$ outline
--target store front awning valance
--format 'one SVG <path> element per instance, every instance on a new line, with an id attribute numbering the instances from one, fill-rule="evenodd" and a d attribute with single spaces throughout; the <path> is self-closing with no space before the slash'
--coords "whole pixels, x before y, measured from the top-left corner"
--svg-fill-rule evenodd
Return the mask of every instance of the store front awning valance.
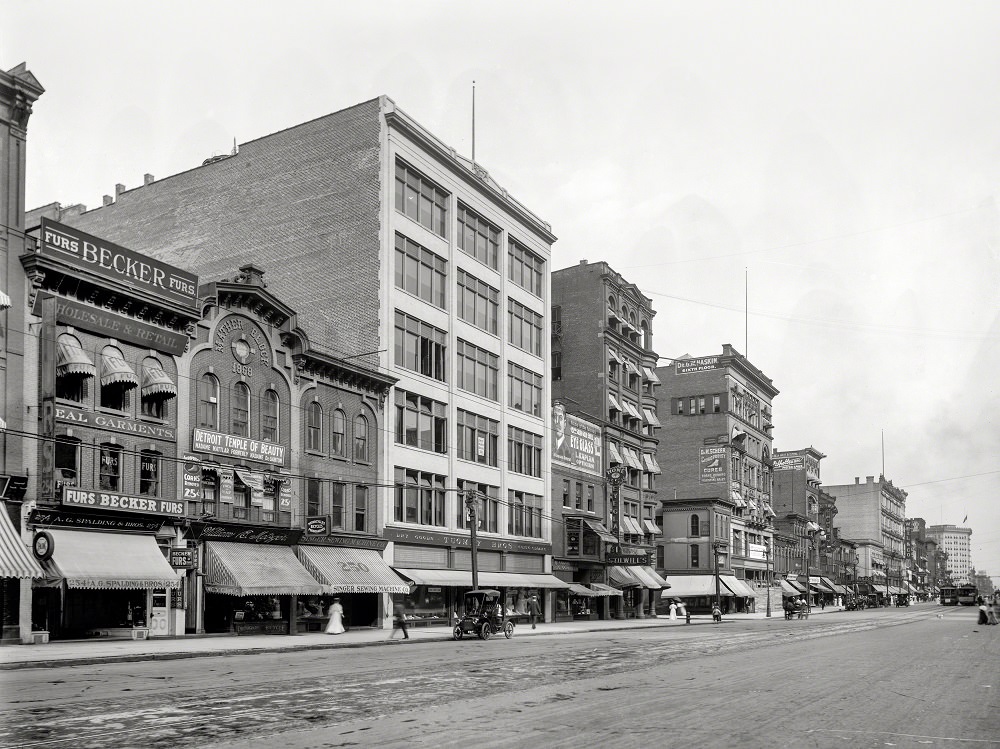
<path id="1" fill-rule="evenodd" d="M 722 583 L 737 597 L 755 597 L 755 591 L 742 580 L 734 576 L 721 576 Z"/>
<path id="2" fill-rule="evenodd" d="M 96 366 L 83 349 L 78 346 L 65 342 L 58 342 L 57 347 L 57 366 L 56 370 L 57 376 L 75 375 L 85 377 L 92 377 L 96 375 Z"/>
<path id="3" fill-rule="evenodd" d="M 295 549 L 296 556 L 311 576 L 327 587 L 329 593 L 395 593 L 406 594 L 410 592 L 410 585 L 399 577 L 386 563 L 378 552 L 370 549 L 353 549 L 329 546 L 300 546 Z"/>
<path id="4" fill-rule="evenodd" d="M 180 584 L 178 573 L 168 564 L 153 536 L 49 529 L 53 542 L 53 556 L 41 564 L 46 578 L 64 580 L 70 589 L 115 589 L 120 590 L 166 588 L 178 588 Z"/>
<path id="5" fill-rule="evenodd" d="M 270 595 L 323 595 L 326 591 L 325 586 L 312 577 L 295 556 L 291 548 L 282 546 L 228 542 L 207 542 L 206 547 L 206 574 L 205 591 L 212 593 L 239 596 Z"/>
<path id="6" fill-rule="evenodd" d="M 479 587 L 506 588 L 518 587 L 531 588 L 545 588 L 568 589 L 569 583 L 547 574 L 525 574 L 482 571 L 478 573 Z M 397 573 L 418 585 L 462 587 L 472 587 L 472 571 L 464 570 L 418 569 L 404 568 L 393 568 Z"/>
<path id="7" fill-rule="evenodd" d="M 175 384 L 165 372 L 161 368 L 151 365 L 144 365 L 143 368 L 142 398 L 156 398 L 167 399 L 176 397 L 177 393 L 177 388 Z"/>
<path id="8" fill-rule="evenodd" d="M 46 575 L 29 550 L 27 545 L 22 541 L 11 520 L 4 505 L 0 502 L 0 577 L 25 579 L 32 578 L 41 578 Z"/>
<path id="9" fill-rule="evenodd" d="M 608 530 L 600 521 L 583 518 L 583 524 L 589 528 L 595 533 L 604 541 L 613 543 L 617 542 L 617 538 L 613 535 Z"/>
<path id="10" fill-rule="evenodd" d="M 119 385 L 126 389 L 130 389 L 139 386 L 139 381 L 137 375 L 127 363 L 119 357 L 110 355 L 102 355 L 101 386 Z"/>
<path id="11" fill-rule="evenodd" d="M 0 290 L 0 310 L 4 310 L 9 309 L 12 305 L 12 301 L 8 294 Z"/>
<path id="12" fill-rule="evenodd" d="M 569 583 L 569 591 L 571 595 L 587 597 L 593 597 L 597 596 L 597 593 L 583 585 L 576 583 Z"/>
<path id="13" fill-rule="evenodd" d="M 622 596 L 622 590 L 601 583 L 591 582 L 589 585 L 595 595 L 604 597 L 609 596 Z"/>

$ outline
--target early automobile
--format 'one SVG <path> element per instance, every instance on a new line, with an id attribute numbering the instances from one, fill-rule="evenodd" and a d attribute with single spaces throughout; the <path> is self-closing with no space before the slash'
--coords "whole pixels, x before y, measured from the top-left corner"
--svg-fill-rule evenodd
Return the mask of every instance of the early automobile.
<path id="1" fill-rule="evenodd" d="M 466 635 L 477 635 L 480 639 L 487 640 L 494 634 L 502 632 L 508 640 L 512 637 L 515 624 L 505 613 L 501 594 L 498 590 L 486 589 L 477 589 L 465 592 L 464 603 L 464 614 L 453 629 L 453 638 L 458 641 Z"/>

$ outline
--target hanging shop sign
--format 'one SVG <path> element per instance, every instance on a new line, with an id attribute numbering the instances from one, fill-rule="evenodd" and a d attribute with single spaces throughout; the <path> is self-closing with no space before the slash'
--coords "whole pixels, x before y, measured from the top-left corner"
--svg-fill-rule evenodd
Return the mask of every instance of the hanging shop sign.
<path id="1" fill-rule="evenodd" d="M 196 548 L 170 548 L 170 566 L 176 569 L 195 569 L 198 565 L 198 553 Z"/>
<path id="2" fill-rule="evenodd" d="M 329 534 L 330 526 L 330 515 L 306 516 L 305 528 L 306 536 L 321 536 L 325 537 Z"/>
<path id="3" fill-rule="evenodd" d="M 194 428 L 191 449 L 196 452 L 205 452 L 224 456 L 244 459 L 256 462 L 263 462 L 280 465 L 284 463 L 285 457 L 285 446 L 276 444 L 199 428 Z"/>
<path id="4" fill-rule="evenodd" d="M 72 487 L 63 487 L 62 505 L 114 511 L 135 512 L 171 516 L 183 516 L 186 510 L 185 502 L 172 499 L 163 499 L 154 497 L 134 496 Z"/>
<path id="5" fill-rule="evenodd" d="M 54 540 L 51 534 L 45 531 L 39 531 L 34 534 L 32 542 L 32 550 L 35 557 L 40 561 L 46 561 L 54 554 Z"/>
<path id="6" fill-rule="evenodd" d="M 202 478 L 201 465 L 196 456 L 189 454 L 184 454 L 183 458 L 184 462 L 183 467 L 183 491 L 184 499 L 194 501 L 201 499 L 201 494 Z"/>
<path id="7" fill-rule="evenodd" d="M 157 519 L 132 518 L 117 516 L 106 516 L 86 514 L 72 514 L 35 509 L 31 511 L 27 520 L 28 527 L 41 527 L 61 529 L 81 528 L 142 533 L 154 533 L 160 529 L 163 523 Z"/>
<path id="8" fill-rule="evenodd" d="M 67 422 L 82 426 L 96 427 L 134 435 L 168 441 L 176 441 L 176 430 L 170 427 L 136 421 L 107 414 L 89 412 L 67 406 L 55 405 L 55 421 Z"/>
<path id="9" fill-rule="evenodd" d="M 156 296 L 193 307 L 197 302 L 198 277 L 186 271 L 63 224 L 42 217 L 38 249 L 40 254 L 57 259 L 133 289 L 140 289 Z"/>

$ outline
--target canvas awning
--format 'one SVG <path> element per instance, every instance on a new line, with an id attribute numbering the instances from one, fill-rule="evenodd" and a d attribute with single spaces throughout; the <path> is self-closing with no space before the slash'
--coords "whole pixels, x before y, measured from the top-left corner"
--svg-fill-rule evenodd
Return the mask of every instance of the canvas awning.
<path id="1" fill-rule="evenodd" d="M 176 397 L 177 393 L 177 388 L 175 384 L 165 372 L 162 368 L 151 365 L 143 364 L 143 381 L 141 394 L 143 398 L 158 398 L 167 399 Z"/>
<path id="2" fill-rule="evenodd" d="M 661 381 L 660 381 L 652 368 L 643 366 L 642 368 L 643 372 L 647 380 L 655 385 L 661 384 Z"/>
<path id="3" fill-rule="evenodd" d="M 648 408 L 643 408 L 643 413 L 646 419 L 646 421 L 655 427 L 661 428 L 662 426 L 655 413 L 652 409 Z"/>
<path id="4" fill-rule="evenodd" d="M 56 370 L 57 376 L 75 375 L 85 377 L 92 377 L 96 375 L 96 366 L 83 349 L 66 341 L 60 341 L 57 346 L 57 366 Z"/>
<path id="5" fill-rule="evenodd" d="M 533 588 L 546 588 L 567 589 L 570 584 L 549 574 L 528 574 L 479 571 L 478 576 L 479 587 L 504 588 L 518 587 Z M 468 570 L 419 569 L 403 568 L 393 568 L 397 573 L 419 585 L 462 587 L 472 587 L 472 573 Z"/>
<path id="6" fill-rule="evenodd" d="M 655 535 L 661 535 L 662 533 L 661 529 L 656 524 L 652 519 L 644 518 L 642 522 L 645 529 L 648 533 Z"/>
<path id="7" fill-rule="evenodd" d="M 569 591 L 571 595 L 590 597 L 594 597 L 599 594 L 583 585 L 576 583 L 569 583 Z"/>
<path id="8" fill-rule="evenodd" d="M 612 410 L 618 411 L 622 411 L 622 408 L 613 394 L 609 393 L 608 398 L 609 405 Z"/>
<path id="9" fill-rule="evenodd" d="M 647 587 L 645 581 L 633 575 L 630 568 L 621 566 L 608 566 L 609 579 L 613 582 L 623 587 Z"/>
<path id="10" fill-rule="evenodd" d="M 609 442 L 608 445 L 610 456 L 610 462 L 614 463 L 623 464 L 624 462 L 621 455 L 618 450 L 615 444 Z"/>
<path id="11" fill-rule="evenodd" d="M 622 596 L 622 590 L 600 583 L 593 582 L 588 584 L 596 596 Z"/>
<path id="12" fill-rule="evenodd" d="M 180 584 L 178 573 L 168 563 L 153 536 L 85 531 L 47 529 L 53 540 L 53 556 L 41 564 L 46 578 L 64 579 L 70 589 L 113 589 L 122 590 L 135 589 L 178 588 Z"/>
<path id="13" fill-rule="evenodd" d="M 642 565 L 635 568 L 641 571 L 643 575 L 651 581 L 656 587 L 651 587 L 651 589 L 668 589 L 672 587 L 670 583 L 658 573 L 649 565 Z"/>
<path id="14" fill-rule="evenodd" d="M 635 519 L 629 516 L 622 516 L 622 524 L 625 532 L 636 535 L 644 535 L 644 531 Z"/>
<path id="15" fill-rule="evenodd" d="M 205 591 L 212 593 L 239 596 L 270 595 L 321 595 L 327 592 L 325 586 L 312 577 L 299 561 L 290 547 L 264 544 L 254 544 L 230 542 L 207 542 Z"/>
<path id="16" fill-rule="evenodd" d="M 801 591 L 786 580 L 781 580 L 779 581 L 783 597 L 784 596 L 797 596 L 801 594 Z"/>
<path id="17" fill-rule="evenodd" d="M 721 578 L 723 584 L 737 597 L 755 597 L 756 594 L 754 590 L 742 580 L 734 576 L 722 575 Z"/>
<path id="18" fill-rule="evenodd" d="M 828 593 L 833 593 L 835 592 L 825 580 L 818 576 L 810 576 L 809 581 L 810 585 L 818 591 Z"/>
<path id="19" fill-rule="evenodd" d="M 831 580 L 824 576 L 819 577 L 823 583 L 835 594 L 840 594 L 843 592 L 837 589 L 841 586 L 839 586 Z"/>
<path id="20" fill-rule="evenodd" d="M 0 577 L 25 579 L 32 578 L 43 578 L 45 574 L 41 567 L 20 537 L 11 520 L 4 504 L 0 502 Z"/>
<path id="21" fill-rule="evenodd" d="M 787 579 L 782 581 L 794 589 L 796 595 L 800 595 L 806 592 L 805 586 L 800 583 L 796 580 L 792 579 Z"/>
<path id="22" fill-rule="evenodd" d="M 619 364 L 622 364 L 622 360 L 615 349 L 609 347 L 608 352 L 609 356 L 609 360 L 613 360 Z"/>
<path id="23" fill-rule="evenodd" d="M 595 533 L 604 541 L 614 543 L 618 540 L 600 521 L 583 518 L 583 524 L 589 528 Z"/>
<path id="24" fill-rule="evenodd" d="M 12 304 L 11 298 L 4 292 L 0 290 L 0 310 L 5 310 L 10 308 Z"/>
<path id="25" fill-rule="evenodd" d="M 716 588 L 716 579 L 714 575 L 671 575 L 670 582 L 670 597 L 679 597 L 677 598 L 704 596 L 714 596 Z M 721 583 L 719 588 L 721 596 L 730 596 L 733 594 Z"/>
<path id="26" fill-rule="evenodd" d="M 388 565 L 377 551 L 369 549 L 354 549 L 331 546 L 310 546 L 300 545 L 295 548 L 295 555 L 312 577 L 327 587 L 327 593 L 397 593 L 406 594 L 410 592 L 410 585 L 399 577 Z"/>
<path id="27" fill-rule="evenodd" d="M 101 387 L 118 384 L 127 389 L 135 388 L 140 384 L 137 376 L 130 366 L 122 358 L 111 355 L 102 355 L 102 362 Z"/>

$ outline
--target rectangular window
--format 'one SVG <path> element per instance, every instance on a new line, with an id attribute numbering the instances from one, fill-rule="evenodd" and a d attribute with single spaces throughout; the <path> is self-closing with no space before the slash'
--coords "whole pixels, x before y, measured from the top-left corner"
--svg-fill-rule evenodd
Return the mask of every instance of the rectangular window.
<path id="1" fill-rule="evenodd" d="M 513 299 L 508 299 L 508 341 L 513 345 L 537 356 L 541 356 L 542 350 L 542 333 L 543 319 L 541 315 L 531 310 Z"/>
<path id="2" fill-rule="evenodd" d="M 99 484 L 101 490 L 110 491 L 121 491 L 121 476 L 123 448 L 117 445 L 106 444 L 101 446 L 100 452 Z"/>
<path id="3" fill-rule="evenodd" d="M 509 425 L 508 430 L 508 469 L 513 472 L 537 477 L 541 477 L 542 440 L 540 436 Z"/>
<path id="4" fill-rule="evenodd" d="M 508 276 L 511 281 L 538 297 L 543 297 L 543 277 L 544 263 L 539 257 L 511 237 L 508 243 Z"/>
<path id="5" fill-rule="evenodd" d="M 587 508 L 586 508 L 588 512 L 595 512 L 595 489 L 594 485 L 588 485 L 587 488 Z"/>
<path id="6" fill-rule="evenodd" d="M 698 399 L 698 404 L 699 414 L 704 414 L 705 412 L 706 401 L 704 396 L 700 396 Z"/>
<path id="7" fill-rule="evenodd" d="M 458 292 L 457 309 L 459 318 L 493 335 L 498 335 L 498 309 L 499 291 L 461 269 L 457 269 Z"/>
<path id="8" fill-rule="evenodd" d="M 466 505 L 466 500 L 468 492 L 474 492 L 478 503 L 476 511 L 479 519 L 479 524 L 477 530 L 493 533 L 499 533 L 499 487 L 460 479 L 458 482 L 459 490 L 457 509 L 457 524 L 459 528 L 469 529 L 469 511 Z"/>
<path id="9" fill-rule="evenodd" d="M 164 420 L 169 417 L 169 411 L 168 407 L 169 399 L 161 396 L 155 397 L 141 397 L 140 402 L 140 408 L 142 415 L 151 418 Z M 84 387 L 86 387 L 86 382 L 84 379 Z"/>
<path id="10" fill-rule="evenodd" d="M 56 398 L 66 400 L 82 403 L 87 399 L 89 390 L 89 378 L 75 374 L 56 376 Z"/>
<path id="11" fill-rule="evenodd" d="M 78 466 L 80 441 L 77 439 L 57 436 L 55 440 L 54 451 L 55 477 L 57 491 L 64 486 L 76 486 L 78 477 Z"/>
<path id="12" fill-rule="evenodd" d="M 713 395 L 713 413 L 720 413 L 721 409 L 721 399 L 719 395 Z"/>
<path id="13" fill-rule="evenodd" d="M 685 402 L 683 398 L 677 398 L 676 403 L 677 411 L 678 415 L 684 415 L 685 412 L 684 407 L 684 402 Z"/>
<path id="14" fill-rule="evenodd" d="M 446 336 L 445 332 L 397 310 L 395 316 L 395 364 L 440 381 L 445 381 L 446 367 Z"/>
<path id="15" fill-rule="evenodd" d="M 542 377 L 510 361 L 508 367 L 509 382 L 508 405 L 513 408 L 537 416 L 541 416 L 542 386 Z"/>
<path id="16" fill-rule="evenodd" d="M 369 487 L 359 485 L 355 487 L 355 531 L 366 531 Z"/>
<path id="17" fill-rule="evenodd" d="M 459 202 L 458 207 L 458 230 L 457 245 L 461 250 L 494 270 L 498 270 L 499 250 L 501 232 L 499 228 L 490 223 L 464 205 Z"/>
<path id="18" fill-rule="evenodd" d="M 459 409 L 457 413 L 457 449 L 459 458 L 495 467 L 498 465 L 499 422 L 470 412 Z"/>
<path id="19" fill-rule="evenodd" d="M 445 489 L 446 477 L 417 470 L 395 467 L 395 490 L 394 517 L 396 521 L 432 526 L 445 526 Z"/>
<path id="20" fill-rule="evenodd" d="M 576 486 L 576 501 L 575 506 L 578 510 L 582 509 L 583 505 L 583 485 L 577 481 Z"/>
<path id="21" fill-rule="evenodd" d="M 690 568 L 699 568 L 700 564 L 700 549 L 699 545 L 692 544 L 689 548 L 690 548 Z"/>
<path id="22" fill-rule="evenodd" d="M 562 359 L 562 355 L 561 351 L 552 351 L 551 356 L 551 372 L 553 381 L 561 381 Z"/>
<path id="23" fill-rule="evenodd" d="M 542 534 L 542 497 L 524 492 L 508 490 L 508 533 L 512 535 L 540 538 Z"/>
<path id="24" fill-rule="evenodd" d="M 442 189 L 404 162 L 397 160 L 395 174 L 395 208 L 434 233 L 446 238 L 448 193 Z"/>
<path id="25" fill-rule="evenodd" d="M 322 482 L 316 478 L 306 478 L 306 515 L 317 515 L 321 514 L 322 502 Z"/>
<path id="26" fill-rule="evenodd" d="M 160 474 L 160 454 L 152 451 L 145 450 L 140 452 L 140 464 L 139 491 L 140 495 L 153 496 L 159 496 Z"/>
<path id="27" fill-rule="evenodd" d="M 336 528 L 344 528 L 345 493 L 345 484 L 340 482 L 331 482 L 331 527 Z"/>
<path id="28" fill-rule="evenodd" d="M 401 234 L 395 233 L 395 282 L 396 286 L 441 309 L 445 308 L 446 293 L 447 261 Z"/>
<path id="29" fill-rule="evenodd" d="M 570 498 L 570 481 L 567 479 L 563 479 L 562 502 L 563 507 L 569 508 L 573 506 Z"/>
<path id="30" fill-rule="evenodd" d="M 395 393 L 396 417 L 395 442 L 439 453 L 445 453 L 447 449 L 447 421 L 446 414 L 447 408 L 445 404 L 417 394 L 397 389 Z"/>
<path id="31" fill-rule="evenodd" d="M 458 338 L 457 345 L 457 386 L 462 389 L 493 400 L 498 400 L 498 366 L 499 356 Z"/>

